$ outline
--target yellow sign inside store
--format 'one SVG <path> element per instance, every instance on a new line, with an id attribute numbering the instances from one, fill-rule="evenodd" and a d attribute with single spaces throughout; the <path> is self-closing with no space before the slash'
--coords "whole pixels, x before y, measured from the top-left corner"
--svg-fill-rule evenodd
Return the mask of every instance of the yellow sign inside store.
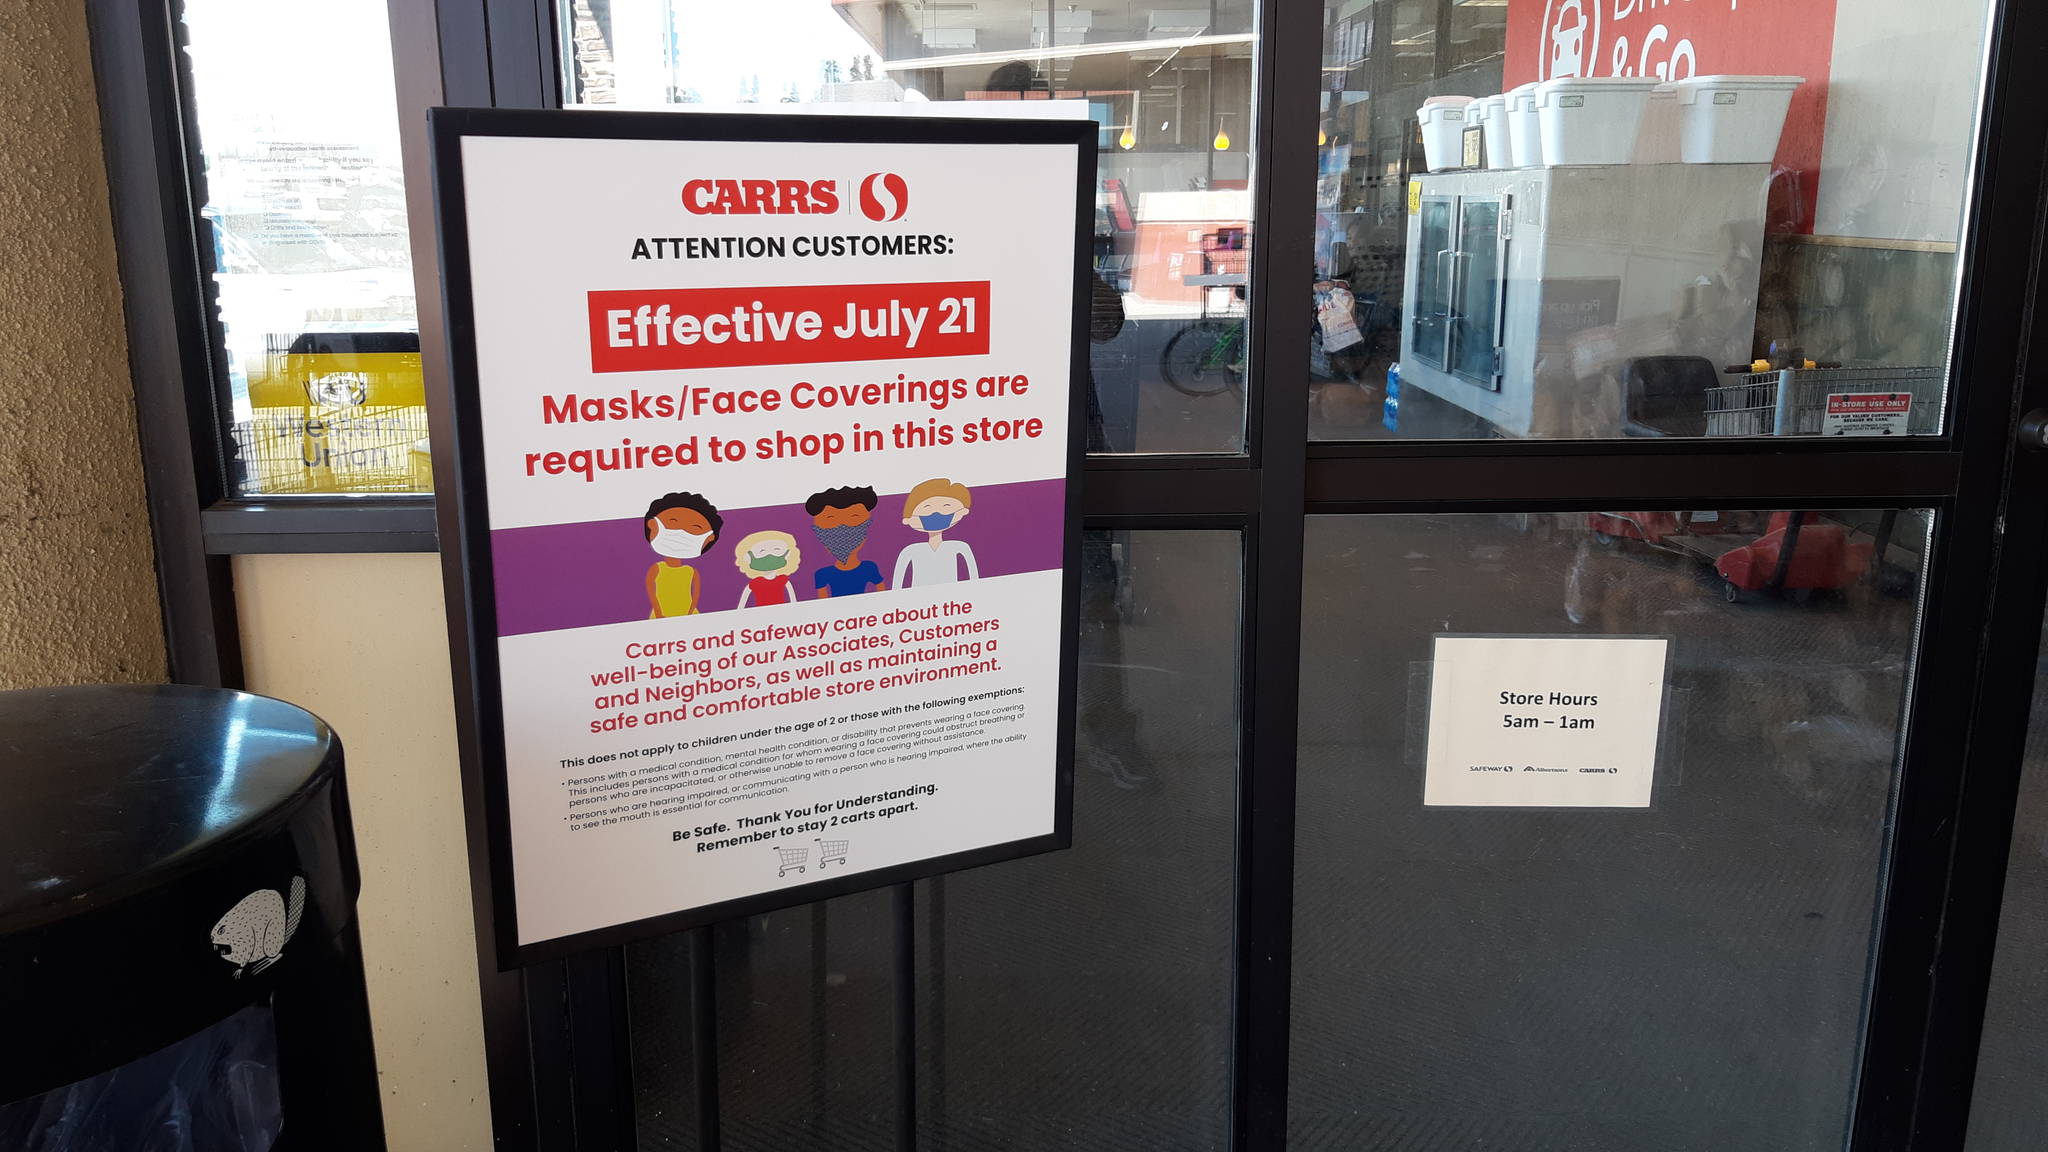
<path id="1" fill-rule="evenodd" d="M 247 384 L 252 417 L 233 429 L 241 490 L 248 495 L 431 492 L 431 456 L 426 445 L 427 423 L 419 352 L 364 352 L 272 353 L 252 368 Z"/>
<path id="2" fill-rule="evenodd" d="M 250 405 L 256 408 L 424 407 L 424 390 L 420 353 L 406 352 L 272 353 L 251 368 L 248 383 Z"/>

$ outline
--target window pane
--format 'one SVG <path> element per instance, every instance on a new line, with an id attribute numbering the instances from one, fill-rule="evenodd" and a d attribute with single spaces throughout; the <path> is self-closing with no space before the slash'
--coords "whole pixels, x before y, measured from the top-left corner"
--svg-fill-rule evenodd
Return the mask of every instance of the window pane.
<path id="1" fill-rule="evenodd" d="M 809 1147 L 893 1148 L 894 1098 L 892 1050 L 893 982 L 891 894 L 885 889 L 717 924 L 710 930 L 715 971 L 721 1148 L 750 1152 Z M 683 933 L 632 944 L 626 948 L 636 1126 L 640 1149 L 698 1148 L 690 992 L 690 934 Z"/>
<path id="2" fill-rule="evenodd" d="M 316 6 L 256 0 L 183 0 L 204 180 L 201 232 L 224 343 L 216 349 L 229 491 L 240 496 L 431 491 L 431 473 L 386 7 L 382 0 L 336 0 Z"/>
<path id="3" fill-rule="evenodd" d="M 919 882 L 915 902 L 919 1146 L 936 1148 L 1219 1149 L 1227 1147 L 1231 995 L 1241 538 L 1234 532 L 1093 532 L 1084 535 L 1074 849 Z M 733 1149 L 894 1147 L 892 894 L 880 890 L 715 927 L 722 1148 Z M 637 1118 L 641 1148 L 695 1148 L 694 1075 L 690 1058 L 688 937 L 677 935 L 627 948 Z"/>
<path id="4" fill-rule="evenodd" d="M 1084 542 L 1084 601 L 1074 847 L 1069 851 L 926 882 L 921 908 L 941 908 L 934 931 L 920 939 L 921 1148 L 1222 1149 L 1228 1146 L 1228 1062 L 1230 1049 L 1240 544 L 1235 532 L 1090 532 Z"/>
<path id="5" fill-rule="evenodd" d="M 2032 1152 L 2048 1145 L 2048 1107 L 2043 1107 L 2042 1086 L 2048 1079 L 2048 967 L 2041 962 L 2048 949 L 2048 662 L 2037 664 L 2035 688 L 1994 961 L 1966 1145 L 1969 1152 Z"/>
<path id="6" fill-rule="evenodd" d="M 929 4 L 897 0 L 561 0 L 559 14 L 567 35 L 566 101 L 581 105 L 708 110 L 851 110 L 940 114 L 1002 115 L 1071 116 L 1099 124 L 1090 436 L 1093 451 L 1121 453 L 1238 453 L 1244 445 L 1247 271 L 1251 231 L 1251 109 L 1256 41 L 1251 0 L 1164 7 L 1101 3 L 1051 5 L 1024 0 Z"/>
<path id="7" fill-rule="evenodd" d="M 1310 518 L 1306 544 L 1289 1144 L 1304 1149 L 1497 1147 L 1601 1152 L 1841 1149 L 1854 1084 L 1868 959 L 1929 513 L 1842 510 L 1791 514 L 1726 511 Z M 1648 808 L 1424 806 L 1436 636 L 1666 637 L 1666 689 Z"/>
<path id="8" fill-rule="evenodd" d="M 1821 0 L 1793 5 L 1510 0 L 1326 0 L 1316 222 L 1316 327 L 1306 367 L 1312 438 L 1406 439 L 1920 435 L 1939 433 L 1989 6 L 1982 0 Z M 1476 211 L 1499 230 L 1455 226 Z"/>

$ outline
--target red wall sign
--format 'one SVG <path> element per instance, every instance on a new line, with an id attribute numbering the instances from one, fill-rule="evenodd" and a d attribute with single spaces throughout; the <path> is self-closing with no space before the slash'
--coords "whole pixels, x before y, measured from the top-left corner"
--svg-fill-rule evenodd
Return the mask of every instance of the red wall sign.
<path id="1" fill-rule="evenodd" d="M 1835 26 L 1836 0 L 1509 0 L 1506 86 L 1568 76 L 1631 76 L 1682 79 L 1701 74 L 1796 75 L 1807 80 L 1795 95 L 1775 161 L 1779 171 L 1770 224 L 1773 231 L 1812 231 Z"/>

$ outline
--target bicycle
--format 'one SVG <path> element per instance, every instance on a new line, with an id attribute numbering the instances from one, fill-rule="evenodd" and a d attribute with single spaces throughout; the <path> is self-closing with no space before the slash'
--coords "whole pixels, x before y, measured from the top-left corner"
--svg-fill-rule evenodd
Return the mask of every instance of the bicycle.
<path id="1" fill-rule="evenodd" d="M 1245 321 L 1243 315 L 1211 316 L 1205 310 L 1202 316 L 1172 337 L 1162 349 L 1160 363 L 1161 376 L 1169 386 L 1185 395 L 1197 398 L 1242 390 L 1247 346 Z"/>
<path id="2" fill-rule="evenodd" d="M 1248 345 L 1243 305 L 1246 295 L 1244 275 L 1248 269 L 1248 230 L 1243 227 L 1224 227 L 1202 236 L 1202 279 L 1188 278 L 1203 285 L 1201 311 L 1194 323 L 1176 333 L 1161 350 L 1160 373 L 1169 386 L 1187 396 L 1199 398 L 1242 389 Z M 1237 303 L 1237 311 L 1214 317 L 1209 310 L 1210 286 L 1233 280 L 1230 295 Z"/>
<path id="3" fill-rule="evenodd" d="M 1246 318 L 1240 313 L 1212 317 L 1205 309 L 1202 315 L 1168 341 L 1161 353 L 1160 372 L 1167 385 L 1187 396 L 1199 398 L 1242 389 L 1248 349 Z M 1363 366 L 1378 356 L 1383 336 L 1392 330 L 1377 296 L 1353 297 L 1347 280 L 1318 279 L 1310 305 L 1315 321 L 1310 334 L 1309 365 L 1311 379 L 1359 381 L 1353 370 L 1337 368 L 1323 344 L 1322 306 L 1334 293 L 1349 297 L 1358 339 L 1338 351 L 1339 356 Z"/>

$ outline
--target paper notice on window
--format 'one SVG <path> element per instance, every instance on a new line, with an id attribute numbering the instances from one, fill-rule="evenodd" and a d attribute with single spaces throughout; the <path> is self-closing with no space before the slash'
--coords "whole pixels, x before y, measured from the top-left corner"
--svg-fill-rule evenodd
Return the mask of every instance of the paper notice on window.
<path id="1" fill-rule="evenodd" d="M 1827 395 L 1822 430 L 1824 436 L 1907 436 L 1913 400 L 1911 393 L 1838 393 Z"/>
<path id="2" fill-rule="evenodd" d="M 1644 808 L 1650 804 L 1665 691 L 1668 640 L 1651 637 L 1437 636 L 1430 687 L 1424 806 Z"/>

